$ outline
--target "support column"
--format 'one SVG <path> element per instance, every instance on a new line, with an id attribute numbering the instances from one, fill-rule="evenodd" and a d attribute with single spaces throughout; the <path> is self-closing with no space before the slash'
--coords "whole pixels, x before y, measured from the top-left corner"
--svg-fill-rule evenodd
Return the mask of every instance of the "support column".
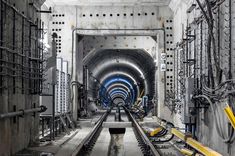
<path id="1" fill-rule="evenodd" d="M 172 121 L 171 114 L 170 110 L 169 109 L 165 104 L 166 90 L 166 59 L 165 60 L 164 55 L 166 58 L 165 48 L 165 31 L 163 31 L 159 33 L 158 37 L 159 39 L 157 59 L 158 64 L 158 68 L 156 72 L 157 80 L 157 95 L 158 99 L 157 106 L 157 116 L 162 119 L 164 119 L 168 121 Z"/>
<path id="2" fill-rule="evenodd" d="M 73 119 L 76 121 L 78 117 L 78 111 L 80 110 L 80 106 L 79 102 L 80 100 L 78 99 L 79 95 L 79 89 L 78 86 L 80 84 L 78 83 L 83 84 L 83 42 L 81 42 L 83 37 L 84 36 L 78 35 L 76 34 L 76 30 L 73 34 L 73 50 L 74 48 L 72 58 L 73 59 L 72 64 L 73 68 L 72 69 L 72 94 L 71 92 L 73 100 L 72 107 Z"/>

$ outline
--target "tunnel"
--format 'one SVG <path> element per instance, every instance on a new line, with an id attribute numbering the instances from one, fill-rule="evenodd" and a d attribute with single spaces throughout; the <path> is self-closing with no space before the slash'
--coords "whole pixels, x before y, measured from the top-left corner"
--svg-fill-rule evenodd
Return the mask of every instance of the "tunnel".
<path id="1" fill-rule="evenodd" d="M 105 107 L 109 107 L 113 105 L 123 104 L 132 105 L 136 103 L 138 98 L 140 98 L 140 94 L 142 93 L 142 96 L 148 96 L 149 100 L 151 101 L 155 93 L 155 66 L 156 64 L 153 57 L 147 52 L 142 49 L 103 49 L 101 50 L 93 51 L 85 56 L 83 60 L 84 64 L 88 71 L 89 90 L 91 90 L 88 95 L 90 99 L 101 99 L 101 106 Z"/>
<path id="2" fill-rule="evenodd" d="M 0 0 L 0 156 L 38 155 L 43 156 L 159 156 L 223 156 L 234 156 L 235 150 L 235 34 L 235 0 L 19 0 Z"/>

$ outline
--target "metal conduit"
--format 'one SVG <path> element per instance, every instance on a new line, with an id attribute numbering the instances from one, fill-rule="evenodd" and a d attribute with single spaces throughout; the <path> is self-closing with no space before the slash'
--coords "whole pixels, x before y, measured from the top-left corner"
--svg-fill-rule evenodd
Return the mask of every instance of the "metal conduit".
<path id="1" fill-rule="evenodd" d="M 15 117 L 18 116 L 23 116 L 27 114 L 39 112 L 39 113 L 44 112 L 48 109 L 44 106 L 41 106 L 37 108 L 28 109 L 24 110 L 20 110 L 16 112 L 12 112 L 1 114 L 0 115 L 0 119 L 9 118 Z"/>

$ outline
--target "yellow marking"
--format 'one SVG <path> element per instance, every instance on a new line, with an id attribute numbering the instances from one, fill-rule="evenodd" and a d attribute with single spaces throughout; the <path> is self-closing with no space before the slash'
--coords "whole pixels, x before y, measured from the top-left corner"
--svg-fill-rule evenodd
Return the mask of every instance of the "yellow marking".
<path id="1" fill-rule="evenodd" d="M 180 152 L 185 155 L 188 156 L 193 156 L 194 152 L 188 149 L 181 149 Z"/>
<path id="2" fill-rule="evenodd" d="M 141 98 L 142 97 L 144 93 L 144 89 L 143 89 L 139 96 Z"/>
<path id="3" fill-rule="evenodd" d="M 152 136 L 152 137 L 159 133 L 163 128 L 159 127 L 160 128 L 157 128 L 150 132 L 150 136 Z"/>
<path id="4" fill-rule="evenodd" d="M 228 118 L 230 122 L 234 129 L 235 129 L 235 117 L 231 108 L 228 104 L 224 109 L 224 111 Z"/>
<path id="5" fill-rule="evenodd" d="M 185 134 L 178 130 L 174 128 L 172 128 L 171 131 L 172 135 L 173 134 L 182 140 L 195 149 L 206 156 L 222 156 L 222 155 L 206 146 L 195 140 L 191 137 L 189 136 L 188 138 Z"/>

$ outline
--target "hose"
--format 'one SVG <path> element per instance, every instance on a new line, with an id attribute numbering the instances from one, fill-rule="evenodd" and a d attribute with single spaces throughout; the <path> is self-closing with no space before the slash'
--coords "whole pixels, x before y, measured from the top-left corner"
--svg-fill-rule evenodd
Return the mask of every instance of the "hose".
<path id="1" fill-rule="evenodd" d="M 170 134 L 170 137 L 165 139 L 159 140 L 154 140 L 154 142 L 162 143 L 171 141 L 174 137 L 174 134 Z M 161 132 L 163 134 L 159 134 L 160 132 L 155 136 L 157 137 L 160 137 L 165 136 L 168 132 L 168 130 L 167 129 L 163 129 Z M 166 127 L 170 127 L 173 128 L 174 126 L 175 125 L 169 122 L 167 122 L 166 125 Z M 164 121 L 163 119 L 162 121 Z"/>

